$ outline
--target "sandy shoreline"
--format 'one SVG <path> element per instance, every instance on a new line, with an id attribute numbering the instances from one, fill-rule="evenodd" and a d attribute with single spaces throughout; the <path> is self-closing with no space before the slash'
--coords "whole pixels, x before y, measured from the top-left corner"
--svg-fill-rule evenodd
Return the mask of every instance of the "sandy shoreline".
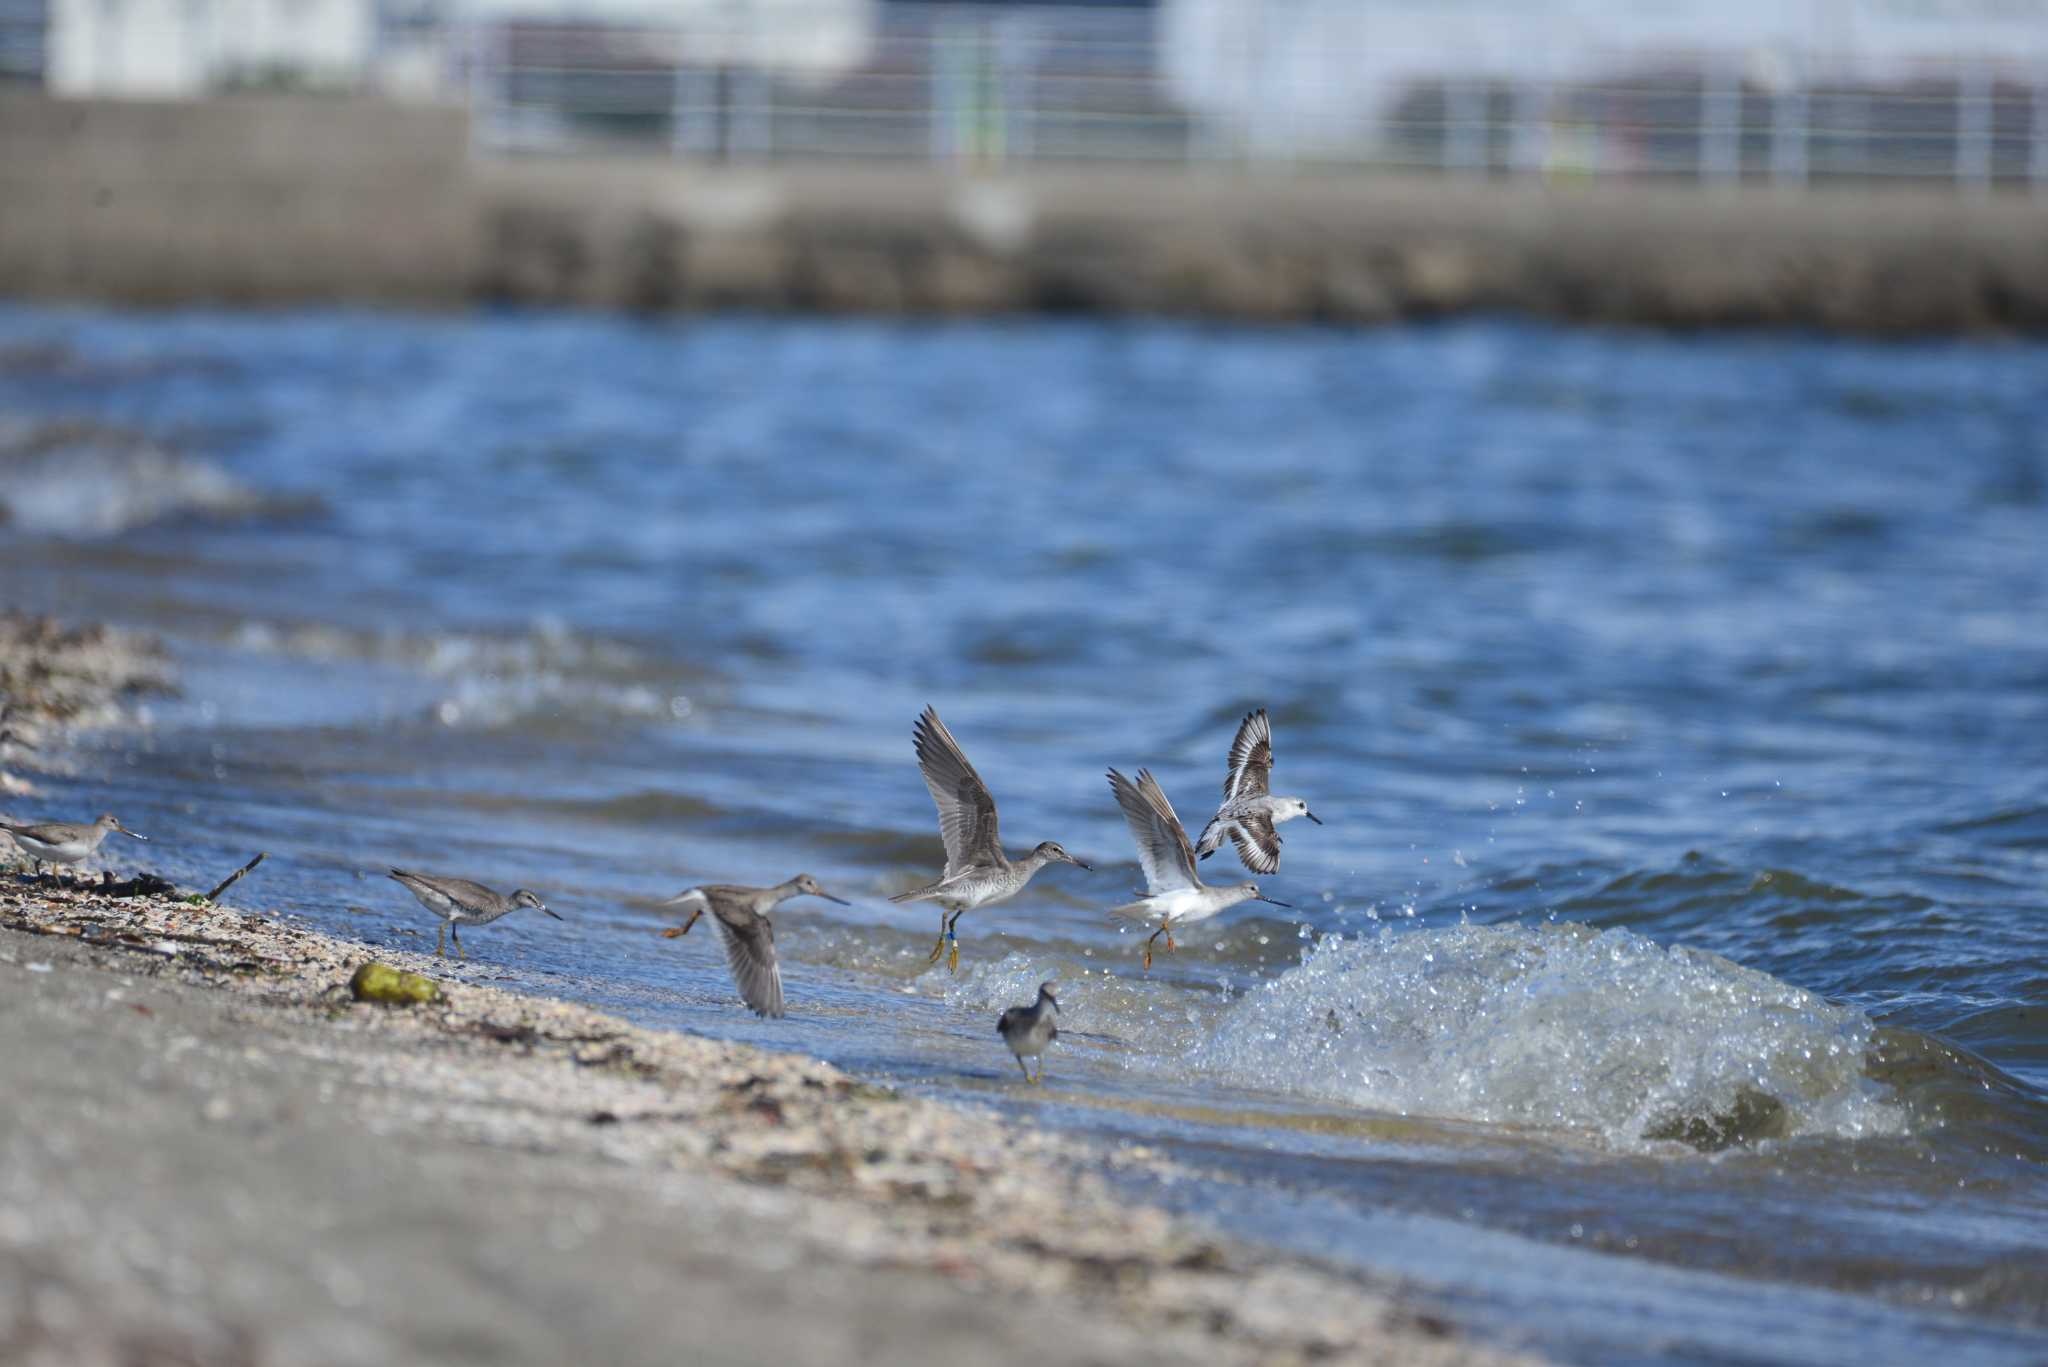
<path id="1" fill-rule="evenodd" d="M 0 1356 L 8 1360 L 257 1362 L 819 1360 L 880 1353 L 895 1361 L 1044 1358 L 1056 1361 L 1493 1361 L 1437 1318 L 1328 1271 L 1240 1247 L 1116 1196 L 1101 1167 L 1141 1157 L 1093 1154 L 1054 1135 L 1005 1129 L 990 1115 L 897 1095 L 795 1055 L 639 1028 L 587 1008 L 443 978 L 443 1003 L 399 1009 L 351 1001 L 349 973 L 370 957 L 431 975 L 433 956 L 372 950 L 240 911 L 21 878 L 0 891 L 0 1088 L 10 1099 L 0 1211 Z"/>
<path id="2" fill-rule="evenodd" d="M 754 1362 L 770 1360 L 1479 1363 L 1507 1360 L 1387 1288 L 1230 1241 L 1117 1196 L 1113 1168 L 1152 1161 L 1140 1150 L 1097 1151 L 1063 1137 L 865 1084 L 816 1059 L 634 1026 L 589 1008 L 473 983 L 452 959 L 358 945 L 260 914 L 261 871 L 210 906 L 146 876 L 110 885 L 14 872 L 0 888 L 0 1236 L 0 1361 L 37 1363 Z M 57 763 L 66 730 L 116 719 L 125 696 L 172 686 L 162 655 L 145 638 L 0 616 L 0 673 L 39 770 Z M 404 1008 L 355 1002 L 349 977 L 371 958 L 439 979 L 442 1001 Z M 149 856 L 119 850 L 123 871 Z"/>

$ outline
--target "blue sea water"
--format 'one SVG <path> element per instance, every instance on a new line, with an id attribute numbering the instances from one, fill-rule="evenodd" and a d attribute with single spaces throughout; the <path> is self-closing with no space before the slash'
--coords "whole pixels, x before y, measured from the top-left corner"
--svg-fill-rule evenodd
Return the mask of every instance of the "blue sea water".
<path id="1" fill-rule="evenodd" d="M 1879 344 L 1763 334 L 1681 337 L 1488 321 L 1356 331 L 1085 321 L 984 323 L 97 313 L 7 308 L 0 327 L 0 600 L 155 630 L 178 656 L 184 687 L 38 779 L 57 815 L 119 810 L 163 870 L 199 884 L 268 849 L 248 896 L 366 942 L 422 947 L 433 927 L 382 869 L 409 864 L 537 888 L 569 921 L 515 918 L 474 934 L 465 974 L 596 1002 L 654 1023 L 805 1049 L 887 1081 L 1011 1110 L 1174 1160 L 1168 1177 L 1123 1179 L 1234 1231 L 1402 1280 L 1480 1333 L 1580 1361 L 2041 1361 L 2048 1351 L 2048 354 L 2040 342 Z M 1151 767 L 1191 825 L 1215 802 L 1237 719 L 1271 709 L 1279 790 L 1305 795 L 1326 825 L 1291 824 L 1272 896 L 1195 930 L 1141 974 L 1137 936 L 1105 915 L 1138 875 L 1103 769 Z M 938 913 L 886 903 L 942 861 L 908 726 L 935 703 L 995 792 L 1011 849 L 1057 838 L 1097 869 L 1053 868 L 1016 902 L 966 917 L 959 975 L 927 965 Z M 661 940 L 654 900 L 696 881 L 774 881 L 804 869 L 856 906 L 793 902 L 778 922 L 793 1018 L 746 1016 L 708 940 Z M 991 1028 L 996 1011 L 1058 976 L 1067 1016 L 1045 1094 L 1024 1093 Z"/>

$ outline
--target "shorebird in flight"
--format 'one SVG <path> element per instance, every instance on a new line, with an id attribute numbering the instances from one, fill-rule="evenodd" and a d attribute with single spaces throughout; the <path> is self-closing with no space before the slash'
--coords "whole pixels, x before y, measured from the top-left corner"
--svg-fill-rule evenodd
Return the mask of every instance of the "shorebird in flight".
<path id="1" fill-rule="evenodd" d="M 1273 759 L 1270 724 L 1265 708 L 1248 714 L 1241 723 L 1229 753 L 1229 770 L 1224 783 L 1224 800 L 1203 830 L 1194 848 L 1204 861 L 1218 849 L 1226 835 L 1231 839 L 1245 868 L 1264 875 L 1278 873 L 1281 841 L 1275 826 L 1300 815 L 1320 825 L 1303 798 L 1271 795 L 1269 782 Z"/>
<path id="2" fill-rule="evenodd" d="M 1136 843 L 1147 889 L 1137 900 L 1112 908 L 1112 914 L 1157 925 L 1144 950 L 1144 968 L 1150 970 L 1153 943 L 1164 935 L 1168 952 L 1175 950 L 1172 932 L 1175 927 L 1202 922 L 1239 903 L 1254 899 L 1284 908 L 1290 905 L 1262 895 L 1256 883 L 1249 881 L 1227 886 L 1204 886 L 1197 873 L 1194 849 L 1160 785 L 1148 770 L 1140 769 L 1135 783 L 1113 768 L 1108 771 L 1108 781 Z"/>
<path id="3" fill-rule="evenodd" d="M 943 875 L 931 883 L 890 897 L 895 904 L 932 900 L 942 908 L 941 931 L 929 961 L 935 963 L 950 950 L 949 967 L 957 972 L 959 957 L 956 929 L 961 914 L 1008 899 L 1020 892 L 1040 869 L 1053 862 L 1068 862 L 1085 870 L 1091 868 L 1053 841 L 1043 842 L 1015 863 L 1007 858 L 1000 842 L 996 805 L 988 789 L 934 709 L 928 706 L 914 727 L 914 741 L 920 768 L 937 810 L 947 860 Z"/>
<path id="4" fill-rule="evenodd" d="M 807 894 L 844 906 L 849 902 L 824 891 L 810 874 L 800 874 L 776 886 L 763 888 L 737 885 L 705 885 L 684 890 L 660 905 L 691 907 L 690 915 L 683 925 L 662 931 L 667 938 L 683 936 L 708 909 L 721 937 L 731 975 L 744 1003 L 761 1017 L 778 1018 L 785 1016 L 783 986 L 770 913 L 784 901 Z"/>

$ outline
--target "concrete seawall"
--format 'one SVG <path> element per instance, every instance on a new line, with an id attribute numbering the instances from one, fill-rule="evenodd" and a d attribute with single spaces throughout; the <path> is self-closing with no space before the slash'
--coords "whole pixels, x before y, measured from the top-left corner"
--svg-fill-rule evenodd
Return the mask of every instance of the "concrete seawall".
<path id="1" fill-rule="evenodd" d="M 660 311 L 722 308 L 949 315 L 1028 311 L 1178 314 L 1241 319 L 1364 322 L 1488 309 L 1579 320 L 1687 327 L 1775 324 L 1875 334 L 2048 330 L 2048 205 L 2020 195 L 1963 196 L 1932 186 L 1805 190 L 1610 183 L 1558 187 L 1365 173 L 1190 171 L 1172 167 L 1046 168 L 977 176 L 926 165 L 702 167 L 659 159 L 506 159 L 473 156 L 462 112 L 339 99 L 243 97 L 188 104 L 73 102 L 0 95 L 0 294 L 141 304 L 352 302 L 440 307 L 487 301 Z"/>

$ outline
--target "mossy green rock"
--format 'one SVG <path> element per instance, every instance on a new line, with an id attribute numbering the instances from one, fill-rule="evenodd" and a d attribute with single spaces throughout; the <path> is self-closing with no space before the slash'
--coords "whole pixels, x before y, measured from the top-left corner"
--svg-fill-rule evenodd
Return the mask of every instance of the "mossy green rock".
<path id="1" fill-rule="evenodd" d="M 441 992 L 434 980 L 376 961 L 370 961 L 361 965 L 351 977 L 350 988 L 355 1000 L 392 1005 L 407 1005 L 432 1002 L 440 999 Z"/>

